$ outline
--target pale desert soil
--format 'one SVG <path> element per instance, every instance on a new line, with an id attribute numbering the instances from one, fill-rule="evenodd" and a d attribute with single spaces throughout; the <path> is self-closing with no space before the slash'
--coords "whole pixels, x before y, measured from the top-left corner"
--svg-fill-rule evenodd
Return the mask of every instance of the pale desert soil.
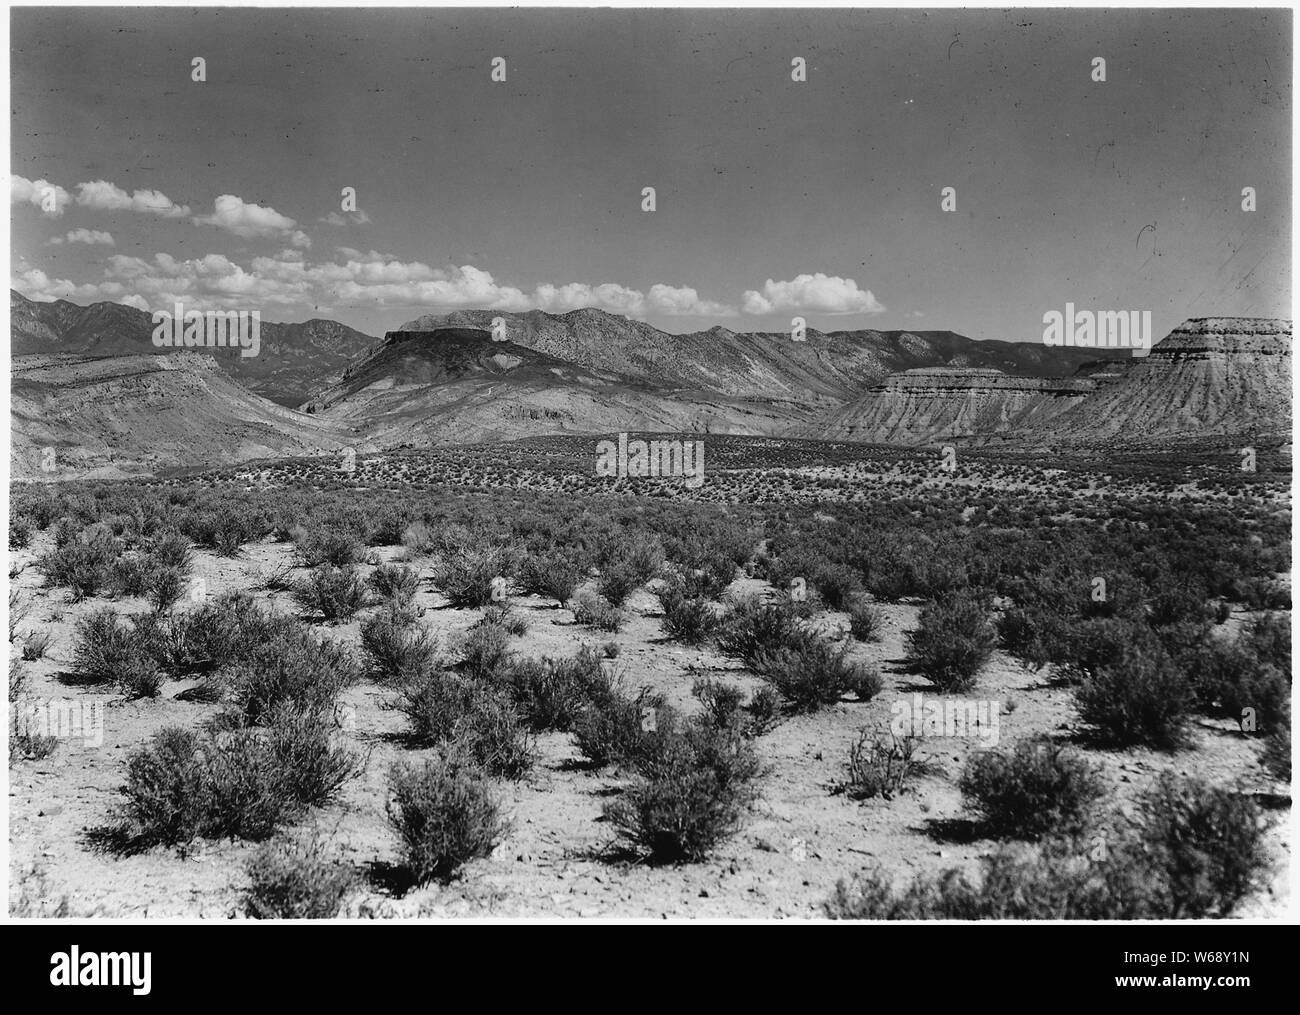
<path id="1" fill-rule="evenodd" d="M 854 645 L 854 657 L 880 666 L 886 689 L 868 704 L 846 699 L 813 715 L 788 719 L 756 741 L 769 772 L 761 781 L 762 797 L 739 833 L 704 864 L 659 868 L 612 861 L 602 854 L 613 838 L 600 807 L 623 782 L 620 772 L 586 770 L 569 734 L 542 735 L 537 765 L 520 783 L 498 783 L 514 828 L 492 857 L 469 864 L 454 883 L 393 897 L 375 880 L 348 901 L 347 916 L 707 918 L 815 918 L 839 878 L 876 864 L 898 878 L 960 864 L 973 868 L 996 844 L 943 834 L 944 823 L 965 816 L 955 782 L 976 740 L 927 739 L 920 752 L 934 767 L 900 798 L 859 803 L 831 791 L 843 776 L 847 751 L 861 727 L 887 726 L 893 702 L 929 686 L 903 669 L 904 633 L 915 626 L 919 605 L 881 604 L 885 619 L 882 642 Z M 11 892 L 55 898 L 67 893 L 74 915 L 226 918 L 238 914 L 250 843 L 206 843 L 186 857 L 161 849 L 121 858 L 90 850 L 85 833 L 110 821 L 127 753 L 166 724 L 195 726 L 218 708 L 174 699 L 189 683 L 171 683 L 156 700 L 110 703 L 102 748 L 63 743 L 48 760 L 17 762 L 10 770 Z M 663 639 L 654 596 L 641 589 L 630 602 L 632 619 L 621 633 L 609 636 L 574 625 L 571 613 L 531 596 L 514 600 L 531 629 L 512 644 L 521 655 L 570 655 L 584 642 L 616 641 L 626 687 L 650 686 L 692 710 L 691 682 L 707 673 L 753 688 L 757 679 L 715 651 L 684 648 Z M 365 681 L 344 694 L 356 711 L 355 746 L 370 755 L 363 774 L 345 787 L 341 801 L 314 816 L 345 857 L 362 869 L 398 860 L 396 840 L 385 819 L 385 779 L 391 763 L 423 755 L 401 743 L 402 716 L 382 706 L 391 693 Z M 1086 750 L 1106 766 L 1119 810 L 1164 768 L 1264 791 L 1275 790 L 1258 761 L 1259 746 L 1224 723 L 1196 721 L 1191 747 L 1172 753 Z M 971 696 L 1015 705 L 1001 716 L 1001 744 L 1042 733 L 1068 738 L 1079 732 L 1070 693 L 999 651 Z M 72 626 L 104 601 L 65 604 L 63 590 L 43 590 L 41 576 L 29 565 L 15 581 L 36 603 L 24 627 L 49 630 L 53 637 L 46 659 L 27 664 L 31 694 L 43 699 L 103 695 L 104 690 L 63 685 L 56 675 L 71 668 Z M 250 576 L 290 562 L 288 545 L 260 542 L 234 561 L 197 551 L 195 576 L 206 578 L 209 595 L 250 587 Z M 1242 915 L 1267 916 L 1284 912 L 1290 842 L 1283 811 L 1268 841 L 1278 860 L 1273 888 L 1245 906 Z M 451 641 L 477 619 L 480 611 L 449 609 L 425 581 L 417 598 L 424 621 Z M 33 547 L 10 555 L 17 564 L 31 563 L 49 536 L 42 534 Z M 355 644 L 359 623 L 320 628 Z M 277 610 L 293 610 L 288 594 L 257 594 Z M 844 614 L 826 614 L 826 629 L 848 628 Z M 141 612 L 147 604 L 129 600 L 113 604 L 127 612 Z M 732 591 L 759 590 L 762 583 L 741 578 Z M 44 871 L 44 887 L 28 874 L 35 864 Z M 384 561 L 398 556 L 399 547 L 378 550 Z"/>

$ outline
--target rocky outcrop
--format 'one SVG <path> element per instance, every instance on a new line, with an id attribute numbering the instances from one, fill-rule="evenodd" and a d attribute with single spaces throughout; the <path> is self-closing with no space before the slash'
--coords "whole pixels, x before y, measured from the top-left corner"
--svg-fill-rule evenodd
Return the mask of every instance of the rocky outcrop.
<path id="1" fill-rule="evenodd" d="M 994 369 L 921 368 L 898 372 L 847 405 L 800 429 L 799 435 L 822 439 L 912 445 L 928 444 L 946 438 L 955 439 L 1003 433 L 1024 425 L 1040 425 L 1085 399 L 1095 388 L 1095 382 L 1084 378 L 1013 377 Z"/>
<path id="2" fill-rule="evenodd" d="M 1121 376 L 1055 419 L 1038 433 L 1025 432 L 1024 439 L 1047 442 L 1138 443 L 1174 437 L 1217 437 L 1248 440 L 1289 434 L 1291 425 L 1291 370 L 1292 322 L 1283 320 L 1244 318 L 1209 318 L 1188 320 L 1156 345 L 1147 357 L 1135 359 Z"/>

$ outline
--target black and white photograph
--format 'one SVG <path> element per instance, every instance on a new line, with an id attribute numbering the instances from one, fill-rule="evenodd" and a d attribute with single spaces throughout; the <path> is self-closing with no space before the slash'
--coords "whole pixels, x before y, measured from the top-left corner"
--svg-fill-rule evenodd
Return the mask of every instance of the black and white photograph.
<path id="1" fill-rule="evenodd" d="M 8 918 L 45 924 L 257 925 L 273 921 L 574 923 L 1293 922 L 1291 781 L 1293 12 L 1290 8 L 10 6 L 9 59 Z M 147 990 L 148 966 L 111 961 L 69 936 L 41 982 Z M 1104 971 L 1139 982 L 1176 957 L 1132 947 Z M 1217 991 L 1251 967 L 1197 952 Z"/>

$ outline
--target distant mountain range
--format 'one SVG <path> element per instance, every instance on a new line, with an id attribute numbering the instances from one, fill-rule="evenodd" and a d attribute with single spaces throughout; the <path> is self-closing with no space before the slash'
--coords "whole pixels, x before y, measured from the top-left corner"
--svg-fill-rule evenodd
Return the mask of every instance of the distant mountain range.
<path id="1" fill-rule="evenodd" d="M 39 448 L 55 446 L 76 471 L 129 472 L 278 455 L 499 441 L 546 434 L 691 431 L 922 445 L 948 440 L 1043 447 L 1164 441 L 1184 436 L 1289 435 L 1291 322 L 1225 318 L 1188 321 L 1141 359 L 1108 358 L 1104 350 L 976 341 L 951 332 L 809 331 L 801 342 L 786 334 L 740 334 L 721 328 L 673 336 L 645 324 L 589 308 L 562 315 L 468 311 L 419 318 L 378 340 L 332 321 L 261 325 L 262 351 L 249 359 L 227 350 L 176 351 L 153 348 L 151 315 L 119 304 L 37 303 L 12 294 L 14 473 L 34 476 Z M 504 324 L 504 341 L 493 340 L 495 318 Z"/>
<path id="2" fill-rule="evenodd" d="M 260 322 L 261 350 L 256 357 L 242 357 L 235 351 L 216 349 L 210 352 L 225 371 L 256 393 L 285 406 L 297 406 L 328 379 L 338 376 L 347 365 L 376 345 L 379 340 L 334 321 L 316 319 L 298 324 Z M 171 349 L 153 347 L 152 338 L 155 326 L 150 313 L 122 304 L 101 301 L 85 308 L 64 300 L 36 303 L 11 290 L 11 351 L 14 356 L 57 353 L 90 356 L 117 356 L 171 354 Z"/>

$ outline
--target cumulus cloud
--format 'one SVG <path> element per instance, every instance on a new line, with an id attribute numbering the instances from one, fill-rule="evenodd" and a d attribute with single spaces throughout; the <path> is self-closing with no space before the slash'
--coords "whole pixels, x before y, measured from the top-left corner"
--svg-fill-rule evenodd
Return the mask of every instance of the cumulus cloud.
<path id="1" fill-rule="evenodd" d="M 157 215 L 166 218 L 183 218 L 189 215 L 191 210 L 188 206 L 177 204 L 160 191 L 152 190 L 136 190 L 131 194 L 107 180 L 78 183 L 76 204 L 94 209 L 112 211 L 127 211 Z"/>
<path id="2" fill-rule="evenodd" d="M 708 300 L 702 300 L 694 288 L 686 287 L 676 288 L 661 284 L 651 286 L 648 296 L 648 304 L 651 312 L 671 316 L 731 317 L 736 315 L 736 310 L 724 304 Z"/>
<path id="3" fill-rule="evenodd" d="M 11 179 L 11 204 L 29 203 L 41 209 L 45 216 L 51 218 L 60 217 L 71 200 L 71 196 L 67 190 L 44 179 L 32 181 L 15 174 Z"/>
<path id="4" fill-rule="evenodd" d="M 767 280 L 761 292 L 750 290 L 745 292 L 742 299 L 742 308 L 745 313 L 759 315 L 781 312 L 798 311 L 832 314 L 879 313 L 886 309 L 869 290 L 860 290 L 855 280 L 817 273 L 811 275 L 803 273 L 788 281 Z"/>
<path id="5" fill-rule="evenodd" d="M 40 301 L 66 299 L 82 302 L 92 302 L 106 298 L 116 298 L 102 296 L 98 285 L 88 284 L 80 285 L 67 279 L 52 278 L 43 270 L 30 266 L 23 262 L 18 262 L 14 267 L 11 277 L 11 288 L 29 298 Z"/>
<path id="6" fill-rule="evenodd" d="M 79 287 L 68 281 L 33 277 L 29 283 L 34 292 L 104 299 L 114 292 L 134 297 L 132 304 L 166 308 L 178 301 L 197 310 L 273 307 L 291 310 L 336 306 L 417 307 L 433 310 L 480 309 L 520 312 L 535 309 L 556 313 L 591 307 L 636 318 L 654 315 L 734 316 L 736 309 L 701 298 L 694 288 L 655 284 L 646 292 L 615 283 L 538 284 L 530 291 L 497 281 L 491 273 L 471 265 L 436 268 L 418 261 L 408 261 L 374 250 L 364 251 L 342 247 L 333 261 L 309 261 L 299 249 L 287 248 L 272 256 L 256 256 L 243 265 L 220 253 L 181 260 L 162 252 L 148 258 L 113 253 L 105 259 L 103 281 Z"/>
<path id="7" fill-rule="evenodd" d="M 358 225 L 369 224 L 372 220 L 368 214 L 361 209 L 345 213 L 333 212 L 317 220 L 333 226 Z"/>
<path id="8" fill-rule="evenodd" d="M 79 228 L 68 232 L 65 237 L 53 237 L 49 242 L 53 245 L 60 245 L 66 242 L 70 244 L 80 243 L 90 245 L 103 244 L 101 245 L 115 246 L 115 240 L 109 232 Z"/>
<path id="9" fill-rule="evenodd" d="M 311 247 L 310 237 L 297 228 L 296 221 L 275 211 L 271 208 L 247 203 L 237 196 L 228 194 L 216 197 L 213 214 L 206 216 L 196 216 L 192 221 L 197 225 L 213 225 L 242 238 L 286 238 L 292 246 L 302 248 Z"/>

